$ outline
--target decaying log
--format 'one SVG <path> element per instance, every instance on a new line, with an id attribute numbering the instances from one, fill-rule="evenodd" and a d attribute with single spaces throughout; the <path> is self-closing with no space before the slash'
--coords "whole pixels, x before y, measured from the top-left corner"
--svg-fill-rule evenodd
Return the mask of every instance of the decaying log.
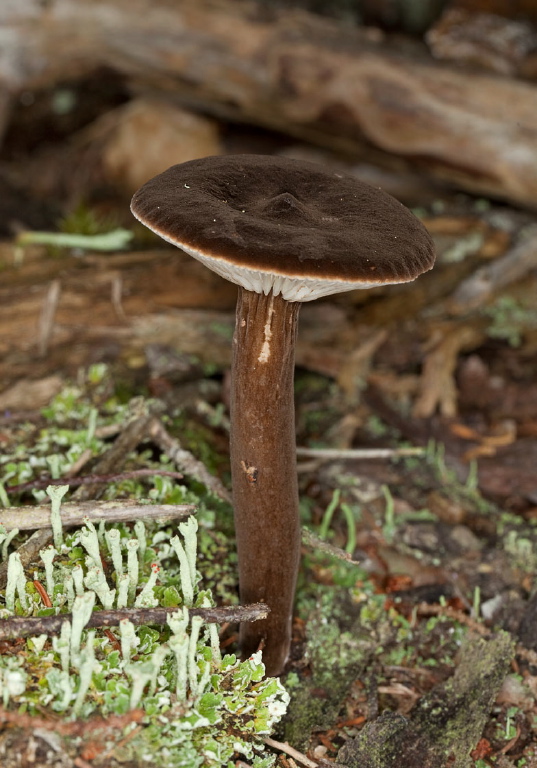
<path id="1" fill-rule="evenodd" d="M 20 0 L 0 7 L 0 81 L 12 94 L 81 75 L 105 65 L 127 76 L 134 90 L 149 89 L 166 93 L 181 103 L 229 119 L 259 124 L 361 157 L 374 149 L 386 163 L 390 157 L 472 191 L 487 194 L 535 207 L 537 199 L 537 90 L 532 84 L 437 63 L 424 52 L 410 54 L 395 51 L 386 43 L 372 41 L 365 30 L 345 28 L 331 21 L 288 9 L 268 13 L 264 5 L 242 0 L 231 4 L 225 0 L 162 0 L 157 6 L 149 0 L 58 0 L 44 4 L 38 0 Z"/>
<path id="2" fill-rule="evenodd" d="M 486 639 L 471 636 L 463 645 L 458 666 L 451 680 L 437 686 L 419 701 L 409 719 L 395 712 L 386 712 L 377 719 L 367 723 L 358 737 L 348 740 L 339 752 L 337 762 L 349 768 L 387 768 L 396 764 L 401 768 L 443 768 L 448 765 L 458 768 L 467 768 L 470 764 L 470 752 L 479 740 L 488 715 L 507 672 L 513 655 L 513 645 L 506 632 Z"/>
<path id="3" fill-rule="evenodd" d="M 125 358 L 144 359 L 146 347 L 152 344 L 166 345 L 206 362 L 226 366 L 230 361 L 236 288 L 178 249 L 137 252 L 107 256 L 88 254 L 82 258 L 66 255 L 51 260 L 44 249 L 29 248 L 19 266 L 13 266 L 12 246 L 5 246 L 3 259 L 0 247 L 0 266 L 3 270 L 0 290 L 0 409 L 41 408 L 62 386 L 61 378 L 50 376 L 57 366 L 72 373 L 98 355 L 109 360 L 117 358 L 120 348 Z M 309 368 L 336 377 L 348 351 L 343 341 L 352 347 L 358 340 L 343 308 L 313 303 L 304 308 L 297 360 Z M 61 282 L 61 292 L 49 332 L 47 357 L 37 358 L 41 321 L 51 282 Z M 120 299 L 122 315 L 118 315 L 110 294 L 115 279 L 121 279 L 124 294 Z M 30 386 L 20 381 L 31 371 L 31 379 L 45 379 L 40 385 Z"/>
<path id="4" fill-rule="evenodd" d="M 449 302 L 450 313 L 456 316 L 460 316 L 482 306 L 496 293 L 511 283 L 526 277 L 537 267 L 537 227 L 533 226 L 526 229 L 524 236 L 515 246 L 499 259 L 479 269 L 459 285 Z"/>

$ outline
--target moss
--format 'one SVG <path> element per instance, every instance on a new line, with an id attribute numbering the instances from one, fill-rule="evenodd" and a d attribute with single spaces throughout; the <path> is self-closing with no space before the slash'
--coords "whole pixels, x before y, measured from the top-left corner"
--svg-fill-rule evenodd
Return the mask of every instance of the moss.
<path id="1" fill-rule="evenodd" d="M 508 634 L 502 632 L 489 640 L 473 637 L 467 640 L 461 649 L 459 666 L 452 677 L 445 683 L 438 686 L 420 701 L 409 720 L 392 712 L 384 713 L 380 718 L 366 725 L 358 737 L 348 742 L 338 753 L 338 762 L 350 768 L 414 768 L 442 768 L 448 764 L 451 768 L 468 768 L 472 763 L 470 753 L 481 736 L 492 706 L 507 672 L 514 653 L 513 644 Z"/>
<path id="2" fill-rule="evenodd" d="M 461 650 L 461 659 L 453 677 L 422 700 L 416 709 L 415 720 L 418 729 L 427 735 L 445 757 L 450 756 L 452 768 L 464 768 L 470 764 L 469 753 L 480 737 L 497 694 L 507 673 L 514 654 L 513 642 L 507 633 L 501 632 L 489 640 L 473 637 L 467 640 Z"/>
<path id="3" fill-rule="evenodd" d="M 298 748 L 305 748 L 313 729 L 326 729 L 332 725 L 352 682 L 364 672 L 373 655 L 372 641 L 360 626 L 356 607 L 341 599 L 332 603 L 333 595 L 324 594 L 318 611 L 308 622 L 308 638 L 306 650 L 310 676 L 302 679 L 298 685 L 292 686 L 289 714 L 284 727 L 285 739 Z M 349 629 L 342 631 L 342 623 L 349 625 Z M 292 680 L 296 684 L 296 675 Z"/>
<path id="4" fill-rule="evenodd" d="M 338 755 L 338 763 L 351 768 L 402 768 L 444 768 L 439 756 L 432 753 L 425 738 L 416 732 L 407 719 L 401 715 L 388 711 L 376 720 L 366 725 L 358 739 L 350 740 L 340 751 Z"/>

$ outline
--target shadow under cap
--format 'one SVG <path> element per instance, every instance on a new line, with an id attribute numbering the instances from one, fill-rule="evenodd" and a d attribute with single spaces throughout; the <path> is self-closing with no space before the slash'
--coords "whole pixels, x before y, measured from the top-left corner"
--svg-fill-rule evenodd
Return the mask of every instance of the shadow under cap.
<path id="1" fill-rule="evenodd" d="M 428 231 L 411 212 L 390 195 L 355 178 L 310 162 L 264 155 L 232 155 L 208 157 L 176 165 L 144 184 L 133 197 L 131 210 L 139 220 L 162 237 L 193 255 L 239 267 L 283 276 L 342 282 L 348 287 L 411 281 L 434 265 L 434 246 Z"/>

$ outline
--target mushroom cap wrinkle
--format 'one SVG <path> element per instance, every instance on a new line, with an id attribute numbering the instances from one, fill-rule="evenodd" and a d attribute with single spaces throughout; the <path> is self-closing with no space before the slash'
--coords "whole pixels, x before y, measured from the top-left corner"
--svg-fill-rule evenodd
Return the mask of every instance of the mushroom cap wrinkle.
<path id="1" fill-rule="evenodd" d="M 281 295 L 288 301 L 308 301 L 333 293 L 385 284 L 408 282 L 433 267 L 434 245 L 425 227 L 408 209 L 390 195 L 351 176 L 314 163 L 276 156 L 254 155 L 229 155 L 202 158 L 173 166 L 144 184 L 133 197 L 131 209 L 135 217 L 165 240 L 179 247 L 225 278 L 257 293 Z"/>

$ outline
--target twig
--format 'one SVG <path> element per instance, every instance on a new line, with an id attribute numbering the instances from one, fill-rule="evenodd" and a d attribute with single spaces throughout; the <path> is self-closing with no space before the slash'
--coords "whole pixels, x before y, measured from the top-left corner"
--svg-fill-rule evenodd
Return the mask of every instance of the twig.
<path id="1" fill-rule="evenodd" d="M 155 476 L 168 476 L 176 479 L 180 479 L 184 476 L 178 472 L 154 469 L 140 469 L 127 472 L 103 475 L 92 474 L 87 476 L 77 477 L 73 477 L 69 476 L 57 479 L 42 478 L 18 485 L 8 486 L 5 489 L 8 494 L 20 493 L 33 489 L 43 489 L 51 485 L 68 485 L 71 487 L 75 487 L 83 485 L 120 482 L 124 480 Z"/>
<path id="2" fill-rule="evenodd" d="M 471 276 L 461 282 L 449 302 L 450 314 L 458 316 L 477 309 L 487 302 L 492 295 L 509 284 L 522 278 L 537 266 L 537 227 L 531 225 L 525 232 L 526 236 L 504 255 L 474 272 Z"/>
<path id="3" fill-rule="evenodd" d="M 448 606 L 436 605 L 421 603 L 417 609 L 417 615 L 424 616 L 444 616 L 462 624 L 484 637 L 490 636 L 494 633 L 492 630 L 461 611 Z M 527 648 L 518 642 L 515 647 L 516 654 L 531 664 L 537 666 L 537 652 Z"/>
<path id="4" fill-rule="evenodd" d="M 64 477 L 71 478 L 75 478 L 81 472 L 84 467 L 93 457 L 93 451 L 90 447 L 82 451 L 82 452 L 78 458 L 64 473 Z"/>
<path id="5" fill-rule="evenodd" d="M 73 763 L 75 767 L 76 768 L 92 768 L 91 764 L 79 756 L 74 759 Z"/>
<path id="6" fill-rule="evenodd" d="M 465 625 L 478 634 L 485 636 L 492 634 L 491 630 L 481 623 L 461 611 L 451 607 L 436 604 L 420 603 L 417 608 L 417 615 L 422 616 L 444 616 Z"/>
<path id="7" fill-rule="evenodd" d="M 113 278 L 111 286 L 111 302 L 118 319 L 128 324 L 128 320 L 124 311 L 122 303 L 123 281 L 120 273 Z"/>
<path id="8" fill-rule="evenodd" d="M 113 444 L 103 455 L 95 468 L 95 475 L 99 476 L 117 472 L 123 465 L 126 458 L 148 435 L 148 427 L 152 419 L 154 418 L 143 399 L 137 399 L 131 403 L 132 419 L 125 427 Z M 87 500 L 99 497 L 103 490 L 98 483 L 91 483 L 79 488 L 76 493 L 77 500 Z"/>
<path id="9" fill-rule="evenodd" d="M 324 552 L 329 555 L 349 563 L 357 565 L 362 565 L 366 556 L 358 560 L 354 559 L 351 554 L 332 544 L 319 537 L 308 529 L 306 528 L 302 528 L 302 541 L 307 547 Z"/>
<path id="10" fill-rule="evenodd" d="M 266 736 L 263 740 L 265 744 L 288 755 L 308 768 L 319 768 L 319 764 L 298 751 L 285 742 L 280 742 Z"/>
<path id="11" fill-rule="evenodd" d="M 112 755 L 119 749 L 123 749 L 126 744 L 134 739 L 144 727 L 142 725 L 138 725 L 125 736 L 116 743 L 111 746 L 107 751 L 102 754 L 97 756 L 94 760 L 92 768 L 96 764 L 102 765 L 103 763 L 106 765 L 105 761 L 109 760 Z"/>
<path id="12" fill-rule="evenodd" d="M 37 349 L 39 357 L 44 357 L 48 350 L 54 327 L 54 321 L 59 301 L 61 287 L 59 280 L 53 280 L 49 286 L 46 294 L 38 324 L 38 338 Z"/>
<path id="13" fill-rule="evenodd" d="M 10 724 L 17 727 L 34 731 L 35 729 L 51 730 L 65 736 L 79 736 L 99 730 L 121 730 L 131 723 L 139 723 L 147 714 L 141 709 L 132 710 L 123 715 L 112 715 L 107 718 L 97 717 L 91 717 L 85 720 L 79 719 L 72 722 L 66 722 L 54 717 L 48 719 L 15 711 L 8 711 L 0 705 L 0 722 Z"/>
<path id="14" fill-rule="evenodd" d="M 158 418 L 154 417 L 151 421 L 148 432 L 150 437 L 156 444 L 184 473 L 197 479 L 201 482 L 215 495 L 226 502 L 231 503 L 231 495 L 219 479 L 210 473 L 202 462 L 195 458 L 192 453 L 182 447 L 178 440 L 172 437 Z"/>
<path id="15" fill-rule="evenodd" d="M 135 400 L 131 407 L 133 416 L 109 450 L 104 454 L 95 467 L 95 474 L 99 475 L 116 472 L 122 467 L 127 456 L 143 440 L 147 437 L 147 427 L 153 416 L 148 409 L 144 400 Z M 38 558 L 39 551 L 48 545 L 52 540 L 52 532 L 51 528 L 39 529 L 24 543 L 17 550 L 24 568 Z M 84 501 L 95 498 L 102 492 L 102 487 L 94 483 L 78 487 L 73 496 L 73 500 Z M 0 588 L 5 588 L 7 581 L 7 562 L 0 564 Z"/>
<path id="16" fill-rule="evenodd" d="M 110 501 L 69 502 L 62 504 L 60 512 L 63 526 L 68 527 L 82 525 L 87 517 L 91 522 L 125 522 L 138 519 L 150 519 L 167 520 L 187 517 L 195 511 L 195 505 L 166 505 L 144 504 L 137 500 L 114 500 Z M 16 528 L 20 530 L 30 530 L 50 527 L 51 506 L 46 504 L 27 507 L 15 507 L 0 511 L 0 523 L 8 530 Z"/>
<path id="17" fill-rule="evenodd" d="M 297 447 L 297 457 L 313 458 L 321 460 L 349 460 L 393 458 L 424 455 L 426 449 L 422 447 L 416 447 L 392 449 L 388 448 L 370 449 L 343 449 L 305 448 Z"/>
<path id="18" fill-rule="evenodd" d="M 122 425 L 117 423 L 113 423 L 105 425 L 96 428 L 95 433 L 95 437 L 102 439 L 106 439 L 112 437 L 114 437 L 122 431 Z"/>
<path id="19" fill-rule="evenodd" d="M 72 619 L 72 614 L 66 613 L 53 616 L 37 617 L 17 617 L 0 620 L 0 640 L 36 636 L 41 634 L 56 635 L 60 632 L 62 623 Z M 135 625 L 164 625 L 167 621 L 167 617 L 175 611 L 169 608 L 156 607 L 158 608 L 109 610 L 95 611 L 86 626 L 88 628 L 98 628 L 116 626 L 124 619 L 128 619 Z M 264 619 L 269 615 L 269 607 L 261 602 L 243 606 L 196 608 L 189 609 L 189 615 L 194 616 L 200 616 L 208 623 L 241 622 L 251 622 Z"/>

